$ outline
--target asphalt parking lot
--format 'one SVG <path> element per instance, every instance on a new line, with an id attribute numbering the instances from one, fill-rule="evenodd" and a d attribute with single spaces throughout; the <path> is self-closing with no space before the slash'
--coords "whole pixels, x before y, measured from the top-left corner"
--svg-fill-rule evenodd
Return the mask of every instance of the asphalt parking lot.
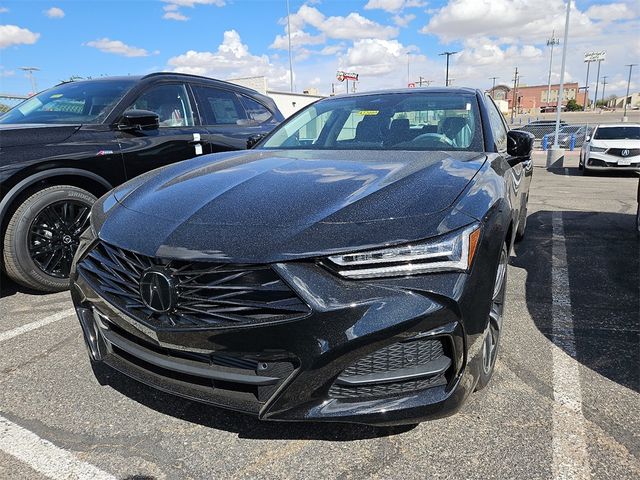
<path id="1" fill-rule="evenodd" d="M 379 429 L 363 426 L 262 423 L 252 418 L 165 395 L 114 373 L 109 376 L 110 386 L 100 386 L 92 374 L 78 324 L 68 294 L 35 295 L 3 280 L 0 313 L 0 479 L 72 478 L 163 479 L 242 478 L 420 478 L 625 479 L 640 478 L 640 243 L 634 229 L 638 178 L 627 175 L 578 176 L 576 153 L 566 160 L 567 168 L 548 173 L 543 167 L 544 158 L 538 153 L 530 197 L 527 237 L 515 249 L 509 271 L 505 328 L 495 375 L 489 388 L 472 396 L 458 415 L 408 428 Z"/>

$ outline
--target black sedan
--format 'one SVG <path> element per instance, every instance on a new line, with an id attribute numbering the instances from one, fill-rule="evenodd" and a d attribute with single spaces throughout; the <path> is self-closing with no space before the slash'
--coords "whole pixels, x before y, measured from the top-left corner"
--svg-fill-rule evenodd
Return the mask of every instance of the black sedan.
<path id="1" fill-rule="evenodd" d="M 253 150 L 201 157 L 142 175 L 102 197 L 92 209 L 91 226 L 84 234 L 74 262 L 71 292 L 95 371 L 102 380 L 105 369 L 113 369 L 162 390 L 210 404 L 254 414 L 264 420 L 359 422 L 378 425 L 411 423 L 455 412 L 470 393 L 487 385 L 494 369 L 503 320 L 507 266 L 512 245 L 525 231 L 533 135 L 509 130 L 491 98 L 478 90 L 449 88 L 400 90 L 335 97 L 315 103 L 282 124 Z"/>
<path id="2" fill-rule="evenodd" d="M 31 97 L 0 117 L 0 242 L 3 252 L 0 265 L 13 280 L 30 288 L 43 291 L 56 291 L 68 288 L 70 267 L 80 233 L 86 229 L 90 207 L 99 196 L 127 180 L 157 167 L 205 154 L 246 148 L 249 137 L 270 132 L 283 118 L 272 99 L 247 88 L 203 77 L 170 73 L 155 73 L 140 77 L 114 77 L 64 83 Z"/>

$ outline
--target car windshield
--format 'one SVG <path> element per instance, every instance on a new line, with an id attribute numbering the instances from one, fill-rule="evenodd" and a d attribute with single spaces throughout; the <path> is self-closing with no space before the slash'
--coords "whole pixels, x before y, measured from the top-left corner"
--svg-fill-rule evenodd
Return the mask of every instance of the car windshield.
<path id="1" fill-rule="evenodd" d="M 19 124 L 30 123 L 53 124 L 71 124 L 100 123 L 115 105 L 134 84 L 135 80 L 123 79 L 125 80 L 104 80 L 73 82 L 62 84 L 31 97 L 18 105 L 0 117 L 0 124 Z"/>
<path id="2" fill-rule="evenodd" d="M 640 126 L 620 126 L 618 127 L 598 127 L 594 135 L 594 139 L 603 140 L 616 140 L 625 139 L 640 140 Z"/>
<path id="3" fill-rule="evenodd" d="M 261 148 L 273 149 L 334 150 L 444 150 L 483 151 L 483 141 L 476 97 L 472 94 L 438 93 L 413 91 L 415 92 L 378 94 L 327 99 L 313 104 L 286 121 L 262 144 Z"/>

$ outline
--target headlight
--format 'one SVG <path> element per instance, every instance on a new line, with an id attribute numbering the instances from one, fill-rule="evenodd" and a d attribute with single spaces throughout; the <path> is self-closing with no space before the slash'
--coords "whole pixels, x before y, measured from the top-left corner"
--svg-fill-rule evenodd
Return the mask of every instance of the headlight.
<path id="1" fill-rule="evenodd" d="M 607 148 L 591 146 L 590 149 L 591 152 L 602 153 L 606 152 L 608 150 Z"/>
<path id="2" fill-rule="evenodd" d="M 328 259 L 331 263 L 330 267 L 340 275 L 344 277 L 357 279 L 409 275 L 448 271 L 467 271 L 471 266 L 480 238 L 480 226 L 476 224 L 458 231 L 418 243 L 348 254 L 330 256 Z"/>

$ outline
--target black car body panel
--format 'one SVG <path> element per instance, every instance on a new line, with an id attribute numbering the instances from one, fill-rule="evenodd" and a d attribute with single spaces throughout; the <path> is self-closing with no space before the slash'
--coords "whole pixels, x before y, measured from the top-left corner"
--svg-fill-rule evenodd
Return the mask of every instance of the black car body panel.
<path id="1" fill-rule="evenodd" d="M 526 133 L 529 148 L 520 159 L 497 147 L 491 127 L 483 123 L 483 144 L 493 146 L 483 152 L 419 151 L 273 150 L 266 148 L 202 157 L 151 172 L 129 181 L 101 198 L 92 209 L 92 229 L 86 232 L 75 260 L 71 291 L 93 364 L 105 364 L 156 388 L 199 401 L 258 415 L 260 419 L 288 421 L 346 421 L 380 425 L 410 423 L 454 413 L 479 382 L 497 265 L 504 245 L 512 246 L 526 202 L 532 169 L 529 157 L 532 140 Z M 345 278 L 329 259 L 336 255 L 413 244 L 471 229 L 478 231 L 474 260 L 468 270 L 357 279 Z M 152 287 L 174 291 L 173 309 L 154 313 L 140 295 L 148 275 L 159 281 L 163 275 L 168 284 Z M 476 96 L 483 122 L 488 122 L 486 96 L 473 90 L 447 89 L 443 92 Z"/>
<path id="2" fill-rule="evenodd" d="M 272 99 L 252 90 L 225 82 L 191 75 L 168 73 L 160 73 L 137 77 L 114 77 L 62 84 L 56 88 L 85 85 L 99 91 L 101 87 L 114 82 L 122 83 L 124 90 L 113 106 L 104 107 L 103 113 L 89 121 L 65 124 L 54 118 L 54 123 L 27 123 L 29 110 L 37 98 L 28 99 L 0 118 L 0 237 L 4 237 L 11 216 L 25 199 L 39 190 L 56 185 L 69 185 L 80 188 L 97 197 L 114 187 L 147 171 L 199 155 L 246 148 L 248 139 L 253 136 L 270 132 L 283 118 Z M 189 125 L 142 129 L 122 128 L 121 122 L 125 111 L 146 95 L 166 86 L 174 86 L 184 92 L 183 99 L 192 115 Z M 203 113 L 205 108 L 193 95 L 192 86 L 203 86 L 228 97 L 237 98 L 239 121 L 231 120 L 219 125 L 208 125 Z M 249 110 L 244 110 L 245 98 L 271 114 L 258 121 L 251 120 Z M 37 118 L 42 121 L 56 111 L 45 111 Z M 21 123 L 7 123 L 8 119 L 16 119 Z M 61 93 L 50 98 L 65 98 Z M 99 102 L 99 96 L 93 96 L 95 102 Z"/>

